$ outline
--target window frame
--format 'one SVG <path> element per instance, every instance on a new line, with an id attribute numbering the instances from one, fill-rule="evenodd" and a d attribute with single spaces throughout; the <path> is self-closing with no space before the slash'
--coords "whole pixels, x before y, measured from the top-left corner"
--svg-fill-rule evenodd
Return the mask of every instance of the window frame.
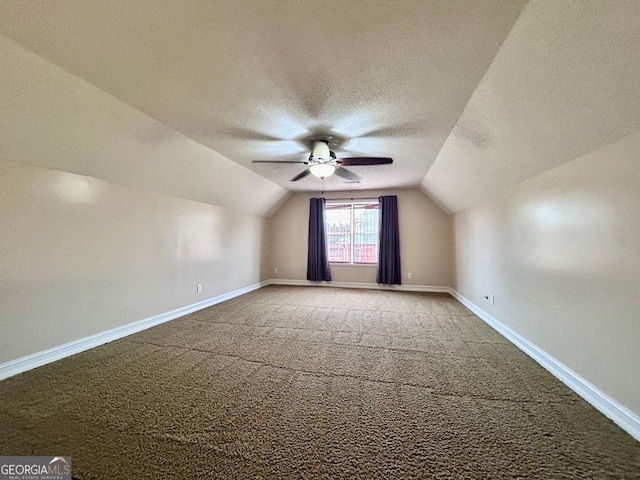
<path id="1" fill-rule="evenodd" d="M 379 216 L 380 203 L 379 200 L 367 199 L 354 199 L 352 200 L 328 200 L 325 204 L 325 229 L 327 237 L 327 256 L 330 265 L 341 266 L 373 267 L 377 267 L 379 263 L 378 253 L 379 249 L 379 220 L 378 223 L 378 231 L 375 232 L 376 238 L 375 253 L 376 251 L 376 258 L 375 262 L 355 262 L 355 229 L 355 206 L 360 205 L 375 205 L 375 210 Z M 333 206 L 350 206 L 350 261 L 334 261 L 329 258 L 330 256 L 329 230 L 327 222 L 327 208 Z"/>

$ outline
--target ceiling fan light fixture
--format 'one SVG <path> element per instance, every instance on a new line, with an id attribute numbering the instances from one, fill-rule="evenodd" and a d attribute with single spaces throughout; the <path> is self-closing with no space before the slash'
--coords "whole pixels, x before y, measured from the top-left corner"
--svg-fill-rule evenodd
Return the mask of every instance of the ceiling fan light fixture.
<path id="1" fill-rule="evenodd" d="M 331 176 L 335 171 L 335 166 L 327 164 L 318 164 L 310 167 L 310 172 L 315 176 L 321 178 L 325 178 Z"/>

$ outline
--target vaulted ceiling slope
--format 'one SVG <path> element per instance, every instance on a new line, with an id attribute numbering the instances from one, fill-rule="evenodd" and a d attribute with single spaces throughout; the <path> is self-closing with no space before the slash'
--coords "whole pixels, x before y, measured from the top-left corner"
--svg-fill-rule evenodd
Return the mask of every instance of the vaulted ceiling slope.
<path id="1" fill-rule="evenodd" d="M 0 34 L 0 160 L 6 160 L 95 177 L 125 186 L 205 203 L 256 215 L 268 215 L 288 193 L 283 188 L 179 133 L 8 39 Z"/>
<path id="2" fill-rule="evenodd" d="M 151 4 L 137 0 L 45 1 L 1 1 L 0 6 L 0 31 L 40 55 L 183 134 L 290 190 L 320 190 L 320 180 L 311 176 L 294 183 L 288 180 L 303 170 L 303 165 L 251 164 L 252 159 L 306 160 L 309 151 L 302 140 L 313 134 L 333 134 L 340 140 L 339 156 L 392 156 L 394 165 L 351 168 L 363 178 L 361 185 L 347 184 L 334 175 L 326 181 L 326 190 L 419 186 L 499 48 L 525 5 L 526 0 L 427 0 L 346 2 L 342 0 L 300 1 L 221 0 L 198 2 L 168 0 Z"/>
<path id="3" fill-rule="evenodd" d="M 640 129 L 640 3 L 636 0 L 584 0 L 578 1 L 534 0 L 527 6 L 477 88 L 422 184 L 422 188 L 450 212 L 461 210 L 536 175 L 572 160 L 585 153 L 598 149 Z"/>

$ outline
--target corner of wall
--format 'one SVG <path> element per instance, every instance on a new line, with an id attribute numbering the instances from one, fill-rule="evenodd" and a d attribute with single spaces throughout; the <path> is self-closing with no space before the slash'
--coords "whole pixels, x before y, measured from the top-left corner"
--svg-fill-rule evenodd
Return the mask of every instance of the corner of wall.
<path id="1" fill-rule="evenodd" d="M 434 196 L 425 188 L 422 182 L 418 187 L 418 190 L 422 193 L 431 201 L 440 208 L 443 212 L 449 216 L 451 216 L 456 212 L 452 212 L 448 209 Z"/>

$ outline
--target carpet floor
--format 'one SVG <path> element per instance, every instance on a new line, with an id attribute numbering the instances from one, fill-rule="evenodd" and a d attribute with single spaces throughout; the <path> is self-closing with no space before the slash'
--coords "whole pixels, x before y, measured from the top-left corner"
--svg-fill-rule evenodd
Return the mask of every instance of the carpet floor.
<path id="1" fill-rule="evenodd" d="M 128 337 L 0 382 L 0 455 L 72 455 L 74 477 L 84 479 L 311 478 L 466 478 L 611 479 L 640 478 L 640 443 L 629 436 L 448 295 L 327 288 L 270 286 Z"/>

